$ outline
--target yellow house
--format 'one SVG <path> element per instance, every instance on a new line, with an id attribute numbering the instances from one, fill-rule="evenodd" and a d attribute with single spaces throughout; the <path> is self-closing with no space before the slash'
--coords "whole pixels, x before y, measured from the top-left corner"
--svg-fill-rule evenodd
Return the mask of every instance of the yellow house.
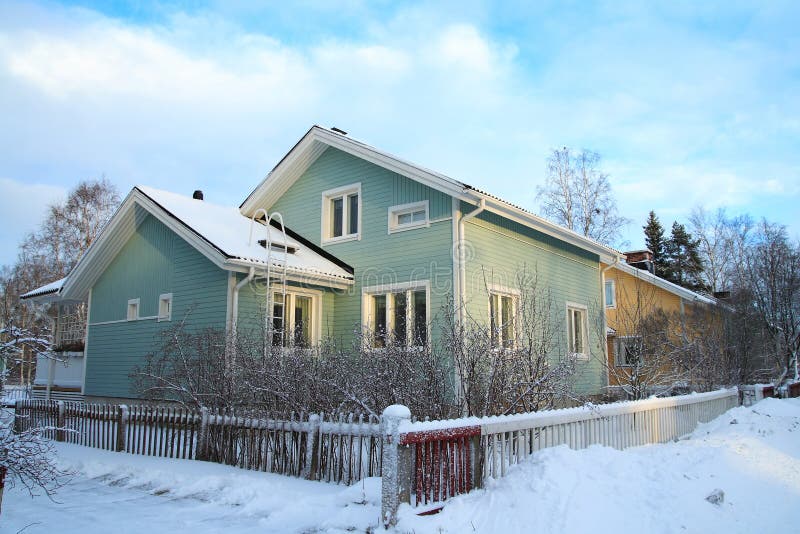
<path id="1" fill-rule="evenodd" d="M 687 381 L 704 371 L 697 355 L 720 330 L 714 327 L 720 323 L 714 318 L 717 300 L 694 292 L 653 275 L 652 251 L 644 250 L 624 253 L 627 262 L 603 266 L 604 300 L 607 352 L 606 363 L 608 384 L 612 392 L 631 398 L 640 398 L 655 394 L 667 393 L 677 386 L 685 386 Z"/>

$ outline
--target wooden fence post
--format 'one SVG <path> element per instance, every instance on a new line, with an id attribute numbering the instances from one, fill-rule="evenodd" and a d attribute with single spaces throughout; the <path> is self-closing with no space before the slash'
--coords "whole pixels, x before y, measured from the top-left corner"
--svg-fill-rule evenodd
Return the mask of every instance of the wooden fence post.
<path id="1" fill-rule="evenodd" d="M 13 432 L 18 435 L 21 431 L 21 416 L 20 412 L 22 407 L 23 400 L 18 399 L 14 401 L 14 419 Z"/>
<path id="2" fill-rule="evenodd" d="M 196 455 L 195 453 L 196 460 L 207 460 L 207 450 L 209 438 L 208 434 L 209 430 L 209 415 L 208 408 L 204 407 L 201 410 L 201 422 L 200 429 L 198 433 Z"/>
<path id="3" fill-rule="evenodd" d="M 308 420 L 309 430 L 307 434 L 306 451 L 306 459 L 303 476 L 308 480 L 317 480 L 318 462 L 319 439 L 320 425 L 320 416 L 317 414 L 310 414 Z"/>
<path id="4" fill-rule="evenodd" d="M 118 408 L 117 418 L 118 416 L 116 441 L 115 450 L 118 452 L 124 452 L 126 440 L 128 421 L 129 420 L 128 409 L 127 405 L 120 405 Z"/>
<path id="5" fill-rule="evenodd" d="M 410 448 L 401 445 L 399 428 L 402 422 L 410 421 L 411 415 L 410 411 L 405 405 L 391 405 L 384 410 L 381 419 L 382 451 L 383 455 L 381 472 L 382 478 L 382 521 L 386 529 L 397 524 L 397 510 L 401 502 L 410 502 L 410 489 L 412 476 Z"/>
<path id="6" fill-rule="evenodd" d="M 65 440 L 65 429 L 64 431 L 66 425 L 65 420 L 65 405 L 64 401 L 58 401 L 57 406 L 56 440 L 60 442 Z"/>

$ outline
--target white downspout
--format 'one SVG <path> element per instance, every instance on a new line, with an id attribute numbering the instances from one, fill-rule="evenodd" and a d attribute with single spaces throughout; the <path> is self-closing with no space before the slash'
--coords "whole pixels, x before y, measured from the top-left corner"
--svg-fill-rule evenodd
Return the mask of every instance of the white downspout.
<path id="1" fill-rule="evenodd" d="M 229 372 L 235 359 L 235 354 L 237 339 L 238 307 L 239 299 L 239 291 L 243 286 L 252 281 L 255 276 L 255 268 L 250 266 L 248 275 L 241 281 L 235 285 L 232 292 L 231 315 L 231 319 L 229 337 L 226 341 L 226 372 Z"/>
<path id="2" fill-rule="evenodd" d="M 608 333 L 607 335 L 608 328 L 607 324 L 606 311 L 605 278 L 605 273 L 612 268 L 620 264 L 621 256 L 615 256 L 614 261 L 609 265 L 601 270 L 601 284 L 603 327 L 603 340 L 606 356 L 606 361 L 603 363 L 606 370 L 606 387 L 610 390 L 610 371 L 609 367 L 613 364 L 609 360 L 610 355 L 608 352 Z"/>
<path id="3" fill-rule="evenodd" d="M 458 255 L 457 259 L 459 266 L 459 305 L 458 312 L 459 324 L 463 325 L 465 314 L 466 275 L 465 254 L 464 245 L 465 247 L 465 223 L 470 220 L 476 217 L 485 210 L 486 204 L 485 199 L 481 198 L 476 209 L 460 217 L 458 224 L 458 236 L 459 240 L 458 247 Z"/>
<path id="4" fill-rule="evenodd" d="M 235 285 L 233 289 L 232 302 L 231 325 L 231 339 L 235 341 L 237 330 L 238 314 L 239 292 L 241 288 L 252 281 L 255 276 L 255 268 L 251 266 L 249 269 L 248 275 L 242 280 Z"/>

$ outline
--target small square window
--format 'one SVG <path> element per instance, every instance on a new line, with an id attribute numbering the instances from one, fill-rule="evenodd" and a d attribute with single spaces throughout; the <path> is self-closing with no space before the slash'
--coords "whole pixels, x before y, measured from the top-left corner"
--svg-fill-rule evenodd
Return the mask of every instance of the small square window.
<path id="1" fill-rule="evenodd" d="M 627 336 L 618 338 L 617 337 L 615 349 L 615 361 L 617 366 L 629 367 L 638 365 L 642 361 L 643 347 L 642 337 L 638 336 Z"/>
<path id="2" fill-rule="evenodd" d="M 127 321 L 134 321 L 139 319 L 139 309 L 140 299 L 132 299 L 128 300 L 127 309 Z"/>
<path id="3" fill-rule="evenodd" d="M 389 233 L 397 232 L 416 228 L 429 226 L 429 218 L 428 201 L 426 201 L 396 206 L 389 208 L 389 219 L 388 221 Z"/>
<path id="4" fill-rule="evenodd" d="M 158 321 L 171 321 L 172 303 L 172 293 L 160 295 L 159 299 L 158 316 Z"/>

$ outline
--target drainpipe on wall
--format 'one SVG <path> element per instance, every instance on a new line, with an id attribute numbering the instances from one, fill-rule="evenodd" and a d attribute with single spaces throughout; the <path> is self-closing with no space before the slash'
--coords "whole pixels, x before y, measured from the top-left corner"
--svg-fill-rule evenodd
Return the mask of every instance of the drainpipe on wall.
<path id="1" fill-rule="evenodd" d="M 458 223 L 458 234 L 459 239 L 458 248 L 458 256 L 457 260 L 459 265 L 459 307 L 458 312 L 459 324 L 463 325 L 465 314 L 464 305 L 465 307 L 466 281 L 466 276 L 465 253 L 464 249 L 465 243 L 465 223 L 470 220 L 476 217 L 485 210 L 486 203 L 484 198 L 481 198 L 476 209 L 464 215 L 462 215 Z"/>
<path id="2" fill-rule="evenodd" d="M 612 364 L 609 362 L 608 345 L 607 340 L 608 342 L 606 311 L 605 278 L 605 273 L 612 268 L 619 265 L 622 256 L 616 256 L 611 264 L 601 270 L 601 284 L 603 325 L 603 343 L 606 353 L 606 361 L 604 362 L 606 370 L 606 383 L 607 389 L 610 385 L 610 371 L 609 366 Z"/>
<path id="3" fill-rule="evenodd" d="M 231 326 L 227 342 L 226 359 L 227 369 L 231 366 L 235 358 L 235 347 L 237 332 L 239 293 L 240 289 L 253 280 L 255 276 L 255 268 L 250 266 L 248 275 L 234 286 L 233 290 L 231 308 Z"/>

